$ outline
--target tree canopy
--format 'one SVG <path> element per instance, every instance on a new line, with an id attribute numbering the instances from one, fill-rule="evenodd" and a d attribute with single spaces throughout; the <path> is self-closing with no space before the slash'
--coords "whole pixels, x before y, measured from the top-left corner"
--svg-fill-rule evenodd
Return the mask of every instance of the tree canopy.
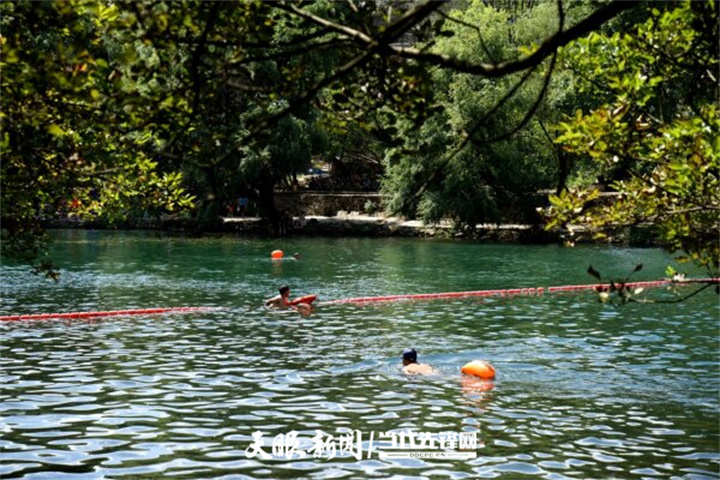
<path id="1" fill-rule="evenodd" d="M 133 215 L 169 213 L 194 209 L 198 222 L 215 220 L 224 201 L 242 196 L 256 199 L 273 226 L 282 220 L 273 202 L 273 190 L 308 167 L 313 156 L 340 151 L 343 137 L 373 149 L 372 158 L 384 155 L 390 209 L 430 219 L 451 218 L 466 227 L 495 218 L 496 205 L 514 202 L 541 187 L 557 187 L 550 225 L 572 223 L 577 208 L 598 229 L 632 220 L 583 206 L 592 193 L 564 192 L 566 182 L 584 174 L 578 165 L 612 180 L 627 202 L 663 192 L 633 214 L 632 222 L 654 221 L 670 248 L 685 250 L 704 265 L 717 265 L 717 250 L 709 250 L 716 204 L 712 194 L 717 177 L 717 117 L 712 98 L 718 98 L 711 70 L 717 61 L 717 8 L 714 2 L 671 3 L 645 13 L 635 2 L 612 1 L 602 4 L 554 1 L 522 2 L 332 2 L 169 2 L 165 1 L 119 2 L 88 0 L 60 2 L 3 2 L 0 6 L 2 101 L 2 254 L 36 263 L 42 258 L 43 216 L 57 211 L 114 221 Z M 639 197 L 640 179 L 661 177 Z M 695 78 L 707 88 L 693 98 Z M 633 32 L 625 27 L 639 20 Z"/>
<path id="2" fill-rule="evenodd" d="M 50 264 L 42 257 L 45 241 L 41 218 L 59 211 L 84 216 L 103 216 L 112 220 L 145 210 L 174 211 L 190 207 L 193 199 L 183 191 L 181 173 L 160 168 L 151 151 L 160 142 L 146 114 L 153 106 L 143 102 L 143 86 L 125 76 L 113 59 L 119 48 L 102 35 L 108 29 L 126 27 L 129 18 L 119 15 L 114 7 L 100 3 L 40 2 L 2 2 L 1 7 L 2 51 L 2 108 L 0 112 L 2 163 L 2 251 L 7 256 L 30 262 L 40 261 L 38 268 L 47 271 Z"/>
<path id="3" fill-rule="evenodd" d="M 556 61 L 554 57 L 527 70 L 492 79 L 469 73 L 439 69 L 434 72 L 431 90 L 435 93 L 436 107 L 433 114 L 420 126 L 412 120 L 400 119 L 400 146 L 389 151 L 386 159 L 387 173 L 386 192 L 391 196 L 390 209 L 412 216 L 419 215 L 430 222 L 453 217 L 460 226 L 472 229 L 478 222 L 497 222 L 499 205 L 517 204 L 525 196 L 552 185 L 557 175 L 557 162 L 554 149 L 544 130 L 544 125 L 558 116 L 571 93 L 564 86 L 565 74 L 554 71 Z M 487 64 L 514 57 L 520 51 L 533 52 L 532 45 L 559 29 L 556 7 L 553 3 L 541 3 L 512 19 L 507 11 L 498 10 L 479 1 L 470 3 L 466 9 L 448 11 L 443 37 L 436 40 L 433 48 L 440 56 L 478 64 Z"/>
<path id="4" fill-rule="evenodd" d="M 591 158 L 600 168 L 601 174 L 617 196 L 612 203 L 596 201 L 600 193 L 597 189 L 581 188 L 568 190 L 551 198 L 548 228 L 563 225 L 573 234 L 578 225 L 589 226 L 595 237 L 606 238 L 629 226 L 651 225 L 665 246 L 672 251 L 684 252 L 686 259 L 708 268 L 712 276 L 717 276 L 720 257 L 720 120 L 718 114 L 718 11 L 716 2 L 685 2 L 663 12 L 653 8 L 649 19 L 637 26 L 633 32 L 605 35 L 593 33 L 567 49 L 568 68 L 577 73 L 578 87 L 592 93 L 598 104 L 586 111 L 579 110 L 558 124 L 558 142 L 566 151 Z"/>

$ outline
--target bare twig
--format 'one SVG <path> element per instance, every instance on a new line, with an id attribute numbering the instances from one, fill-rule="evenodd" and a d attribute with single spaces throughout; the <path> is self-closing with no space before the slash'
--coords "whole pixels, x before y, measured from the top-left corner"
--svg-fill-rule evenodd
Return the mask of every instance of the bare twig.
<path id="1" fill-rule="evenodd" d="M 679 297 L 672 300 L 659 300 L 639 299 L 632 297 L 628 298 L 628 301 L 638 303 L 642 303 L 646 304 L 650 303 L 661 304 L 670 304 L 679 303 L 687 300 L 702 292 L 710 287 L 716 283 L 712 282 L 708 282 L 697 290 L 683 297 Z"/>

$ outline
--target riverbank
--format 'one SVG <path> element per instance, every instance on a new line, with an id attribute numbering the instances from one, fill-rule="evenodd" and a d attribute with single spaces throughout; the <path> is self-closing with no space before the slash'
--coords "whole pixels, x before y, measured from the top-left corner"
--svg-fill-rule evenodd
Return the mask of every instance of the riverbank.
<path id="1" fill-rule="evenodd" d="M 473 234 L 458 231 L 451 222 L 445 221 L 435 224 L 426 224 L 419 220 L 409 220 L 397 217 L 389 217 L 378 215 L 366 215 L 355 212 L 338 212 L 338 215 L 330 216 L 310 215 L 293 217 L 286 230 L 286 234 L 293 235 L 320 236 L 367 236 L 386 237 L 390 236 L 407 237 L 470 238 L 489 241 L 541 243 L 554 242 L 560 239 L 559 234 L 545 231 L 541 225 L 521 224 L 478 224 Z M 242 232 L 262 231 L 266 225 L 261 218 L 223 218 L 223 230 Z"/>
<path id="2" fill-rule="evenodd" d="M 449 220 L 433 224 L 426 224 L 419 220 L 410 220 L 399 217 L 365 214 L 341 211 L 332 216 L 306 215 L 288 217 L 282 232 L 283 236 L 336 237 L 418 237 L 468 239 L 491 242 L 539 244 L 564 242 L 568 236 L 567 230 L 546 231 L 542 224 L 478 224 L 473 232 L 457 230 Z M 48 228 L 119 229 L 136 229 L 155 230 L 176 233 L 220 233 L 250 236 L 269 236 L 270 226 L 267 220 L 257 217 L 221 217 L 216 225 L 201 228 L 192 219 L 173 217 L 164 217 L 159 219 L 138 219 L 116 225 L 110 225 L 73 219 L 54 220 L 47 224 Z M 632 228 L 613 242 L 638 246 L 652 246 L 656 244 L 647 228 Z M 581 225 L 573 229 L 578 235 L 587 232 Z M 583 242 L 589 242 L 590 238 L 584 238 Z"/>
<path id="3" fill-rule="evenodd" d="M 286 219 L 280 227 L 280 236 L 353 237 L 426 237 L 469 239 L 494 242 L 538 244 L 549 243 L 562 243 L 569 239 L 577 241 L 595 243 L 584 226 L 573 227 L 573 235 L 567 230 L 546 231 L 537 210 L 543 206 L 549 192 L 537 192 L 533 200 L 518 207 L 508 208 L 501 212 L 499 224 L 477 224 L 474 231 L 457 229 L 450 220 L 428 225 L 419 220 L 384 215 L 380 213 L 367 214 L 383 203 L 383 196 L 375 192 L 330 192 L 302 191 L 298 192 L 276 192 L 277 206 Z M 129 219 L 120 223 L 110 224 L 100 221 L 83 221 L 75 218 L 49 219 L 44 223 L 47 228 L 120 229 L 135 230 L 142 229 L 196 235 L 219 233 L 264 237 L 273 235 L 277 228 L 261 217 L 232 215 L 218 218 L 214 221 L 201 223 L 187 216 L 166 216 Z M 623 234 L 613 238 L 612 243 L 639 246 L 657 246 L 648 226 L 628 228 Z M 611 202 L 617 195 L 613 193 L 603 193 L 598 201 Z"/>

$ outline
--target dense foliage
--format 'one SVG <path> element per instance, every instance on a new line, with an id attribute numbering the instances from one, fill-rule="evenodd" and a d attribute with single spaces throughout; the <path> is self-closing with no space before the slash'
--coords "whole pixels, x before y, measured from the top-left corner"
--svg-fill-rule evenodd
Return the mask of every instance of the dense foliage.
<path id="1" fill-rule="evenodd" d="M 191 211 L 201 229 L 216 222 L 226 203 L 245 197 L 255 201 L 276 234 L 282 232 L 283 214 L 275 208 L 274 190 L 287 186 L 317 158 L 374 165 L 385 157 L 384 191 L 389 194 L 388 209 L 433 221 L 450 218 L 470 230 L 478 222 L 497 220 L 498 206 L 519 205 L 540 188 L 556 188 L 551 226 L 581 221 L 606 232 L 608 226 L 653 221 L 670 248 L 687 251 L 700 264 L 717 267 L 717 246 L 710 241 L 717 230 L 717 111 L 713 99 L 717 99 L 717 7 L 716 3 L 662 4 L 660 12 L 646 11 L 633 2 L 588 3 L 479 1 L 457 2 L 260 2 L 81 1 L 1 3 L 2 253 L 28 262 L 41 262 L 44 215 L 68 214 L 114 222 L 125 218 Z M 584 202 L 594 194 L 564 188 L 589 184 L 599 174 L 624 195 L 616 209 L 595 209 Z"/>
<path id="2" fill-rule="evenodd" d="M 598 106 L 587 111 L 579 111 L 558 125 L 560 135 L 557 141 L 566 151 L 592 158 L 600 167 L 606 182 L 618 194 L 611 203 L 596 201 L 600 194 L 597 189 L 573 189 L 551 198 L 553 206 L 548 210 L 550 228 L 562 225 L 574 232 L 573 224 L 589 227 L 596 237 L 608 237 L 629 226 L 651 225 L 669 250 L 683 252 L 697 264 L 708 268 L 711 274 L 717 275 L 720 252 L 720 120 L 718 114 L 718 10 L 716 2 L 687 2 L 663 12 L 653 8 L 651 17 L 632 32 L 612 35 L 592 34 L 567 50 L 568 68 L 577 73 L 578 85 L 598 99 Z"/>
<path id="3" fill-rule="evenodd" d="M 2 249 L 4 254 L 30 262 L 41 262 L 36 266 L 47 271 L 50 265 L 42 256 L 45 244 L 41 218 L 61 212 L 70 215 L 102 217 L 112 220 L 149 211 L 171 212 L 190 207 L 192 200 L 182 189 L 182 176 L 178 171 L 160 169 L 151 152 L 159 141 L 145 113 L 153 107 L 142 102 L 142 87 L 113 63 L 113 49 L 121 48 L 107 41 L 101 33 L 107 29 L 124 27 L 129 20 L 120 16 L 114 8 L 97 3 L 75 5 L 67 2 L 2 2 L 1 7 L 2 49 L 2 109 L 0 116 L 2 131 Z"/>
<path id="4" fill-rule="evenodd" d="M 566 87 L 567 81 L 563 72 L 553 72 L 555 57 L 528 70 L 491 80 L 478 75 L 441 69 L 436 70 L 431 83 L 438 103 L 433 115 L 419 126 L 413 120 L 399 119 L 401 145 L 388 152 L 385 190 L 390 196 L 389 206 L 393 211 L 435 222 L 447 218 L 453 218 L 459 226 L 472 229 L 478 222 L 497 222 L 500 205 L 505 209 L 532 200 L 538 189 L 553 187 L 558 174 L 558 161 L 555 149 L 544 127 L 571 103 L 572 92 Z M 443 28 L 444 35 L 435 41 L 434 52 L 478 64 L 507 61 L 545 38 L 559 27 L 554 3 L 540 3 L 534 8 L 521 11 L 513 18 L 508 11 L 496 9 L 480 1 L 473 1 L 463 10 L 450 10 Z"/>

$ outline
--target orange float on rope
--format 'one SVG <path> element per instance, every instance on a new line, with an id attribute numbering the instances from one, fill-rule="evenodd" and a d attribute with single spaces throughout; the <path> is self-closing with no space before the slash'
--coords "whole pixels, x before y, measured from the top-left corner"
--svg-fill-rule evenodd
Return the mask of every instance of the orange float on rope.
<path id="1" fill-rule="evenodd" d="M 484 380 L 491 380 L 495 379 L 495 371 L 494 367 L 487 362 L 480 360 L 475 360 L 465 365 L 461 368 L 461 372 L 465 374 L 474 376 L 480 378 Z"/>
<path id="2" fill-rule="evenodd" d="M 271 258 L 274 259 L 279 259 L 283 258 L 284 254 L 285 253 L 281 250 L 274 250 L 271 254 Z"/>
<path id="3" fill-rule="evenodd" d="M 299 304 L 304 303 L 309 305 L 313 303 L 317 298 L 317 295 L 305 295 L 307 296 L 300 297 L 289 302 L 290 305 L 295 306 Z"/>

